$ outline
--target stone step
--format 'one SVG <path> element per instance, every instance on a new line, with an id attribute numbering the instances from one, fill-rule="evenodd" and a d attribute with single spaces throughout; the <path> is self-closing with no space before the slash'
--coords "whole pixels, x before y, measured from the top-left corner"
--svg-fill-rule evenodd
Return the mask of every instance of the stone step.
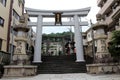
<path id="1" fill-rule="evenodd" d="M 60 73 L 58 74 L 69 73 L 86 73 L 86 70 L 73 69 L 65 69 L 63 70 L 40 70 L 39 69 L 38 74 L 57 74 Z"/>
<path id="2" fill-rule="evenodd" d="M 86 71 L 86 66 L 85 62 L 75 62 L 76 58 L 75 60 L 75 55 L 66 55 L 62 56 L 43 56 L 42 59 L 43 62 L 38 64 L 39 63 L 34 64 L 38 66 L 38 74 L 51 74 L 66 73 L 85 73 Z"/>
<path id="3" fill-rule="evenodd" d="M 60 56 L 42 56 L 42 61 L 45 61 L 43 62 L 48 61 L 46 62 L 51 61 L 63 61 L 61 60 L 66 61 L 64 60 L 71 61 L 75 61 L 76 60 L 76 56 L 75 58 L 76 55 L 64 55 Z"/>
<path id="4" fill-rule="evenodd" d="M 63 68 L 58 67 L 60 68 L 51 68 L 47 69 L 49 68 L 44 68 L 38 69 L 38 73 L 86 73 L 86 68 L 75 68 L 73 67 L 69 68 L 61 67 Z"/>

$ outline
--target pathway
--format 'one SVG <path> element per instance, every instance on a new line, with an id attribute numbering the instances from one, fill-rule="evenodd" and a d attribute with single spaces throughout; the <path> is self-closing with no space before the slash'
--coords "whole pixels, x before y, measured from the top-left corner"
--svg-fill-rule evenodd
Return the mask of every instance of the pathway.
<path id="1" fill-rule="evenodd" d="M 100 75 L 94 75 L 83 73 L 75 73 L 73 74 L 40 74 L 36 76 L 32 77 L 20 78 L 12 79 L 14 78 L 10 79 L 0 79 L 1 80 L 120 80 L 120 74 L 111 74 L 107 75 L 109 74 L 106 74 L 102 75 L 104 74 Z"/>

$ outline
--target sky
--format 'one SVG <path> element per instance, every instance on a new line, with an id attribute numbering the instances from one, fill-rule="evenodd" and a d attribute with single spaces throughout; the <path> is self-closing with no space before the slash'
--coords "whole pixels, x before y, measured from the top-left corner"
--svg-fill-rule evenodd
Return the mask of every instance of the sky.
<path id="1" fill-rule="evenodd" d="M 34 9 L 47 10 L 71 10 L 84 8 L 89 7 L 91 7 L 91 9 L 88 15 L 85 19 L 86 21 L 90 21 L 91 18 L 92 22 L 92 23 L 96 23 L 96 14 L 98 13 L 99 9 L 97 6 L 97 0 L 25 0 L 25 7 L 34 8 Z M 65 27 L 67 26 L 63 27 L 59 26 L 60 27 L 56 26 L 52 26 L 54 27 L 43 27 L 43 33 L 47 33 L 47 34 L 51 33 L 55 33 L 60 32 L 69 31 L 70 29 L 70 27 Z M 90 26 L 86 27 L 88 26 L 83 26 L 82 29 L 82 31 L 86 31 Z M 72 27 L 72 31 L 74 31 L 74 27 Z M 35 32 L 35 27 L 33 28 L 34 30 Z"/>

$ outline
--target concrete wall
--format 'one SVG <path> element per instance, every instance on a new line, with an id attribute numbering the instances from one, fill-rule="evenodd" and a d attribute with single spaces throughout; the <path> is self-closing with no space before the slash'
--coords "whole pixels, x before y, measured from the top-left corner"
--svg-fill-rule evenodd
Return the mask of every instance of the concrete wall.
<path id="1" fill-rule="evenodd" d="M 1 32 L 0 37 L 3 41 L 2 42 L 2 46 L 1 51 L 6 51 L 7 42 L 7 38 L 8 24 L 8 19 L 9 15 L 10 3 L 11 0 L 7 0 L 6 6 L 7 7 L 3 6 L 4 5 L 0 3 L 0 8 L 1 12 L 0 10 L 0 15 L 4 20 L 4 26 L 2 26 L 4 27 L 0 26 L 0 34 Z"/>

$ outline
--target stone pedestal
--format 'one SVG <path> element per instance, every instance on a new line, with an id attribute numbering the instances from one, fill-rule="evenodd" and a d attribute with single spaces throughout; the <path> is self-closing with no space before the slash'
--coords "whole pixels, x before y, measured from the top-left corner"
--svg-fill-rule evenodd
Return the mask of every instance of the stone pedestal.
<path id="1" fill-rule="evenodd" d="M 120 73 L 119 69 L 120 71 L 120 65 L 115 63 L 109 63 L 111 64 L 105 63 L 101 63 L 99 64 L 91 64 L 87 65 L 87 73 L 96 74 L 107 74 L 116 73 Z"/>
<path id="2" fill-rule="evenodd" d="M 10 65 L 8 66 L 4 66 L 5 70 L 4 71 L 4 76 L 2 77 L 21 77 L 32 76 L 36 75 L 37 71 L 37 67 L 36 66 L 26 65 L 23 66 L 22 64 L 22 66 L 18 65 Z"/>
<path id="3" fill-rule="evenodd" d="M 26 23 L 28 19 L 29 18 L 25 18 L 25 16 L 21 16 L 20 19 L 20 24 L 16 25 L 14 28 L 14 29 L 17 33 L 17 36 L 15 40 L 17 44 L 16 47 L 13 57 L 13 64 L 15 65 L 12 65 L 4 66 L 5 71 L 4 76 L 5 77 L 20 77 L 31 76 L 36 75 L 36 72 L 37 66 L 31 66 L 30 63 L 29 58 L 26 52 L 26 48 L 25 45 L 27 41 L 27 37 L 26 34 L 29 30 L 29 28 L 28 28 Z"/>

